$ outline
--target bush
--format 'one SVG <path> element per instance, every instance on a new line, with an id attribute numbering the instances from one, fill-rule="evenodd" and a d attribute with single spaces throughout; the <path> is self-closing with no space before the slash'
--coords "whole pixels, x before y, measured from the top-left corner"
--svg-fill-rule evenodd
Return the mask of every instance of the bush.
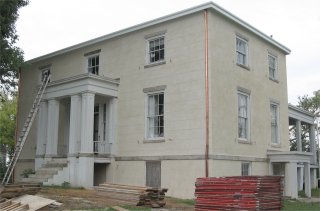
<path id="1" fill-rule="evenodd" d="M 23 173 L 22 171 L 21 175 L 23 178 L 28 178 L 30 174 L 35 174 L 35 171 L 32 169 L 31 168 L 23 170 Z"/>

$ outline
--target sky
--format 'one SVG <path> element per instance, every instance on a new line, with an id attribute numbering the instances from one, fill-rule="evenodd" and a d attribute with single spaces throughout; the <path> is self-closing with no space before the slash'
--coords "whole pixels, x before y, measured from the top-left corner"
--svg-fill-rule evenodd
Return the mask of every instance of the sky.
<path id="1" fill-rule="evenodd" d="M 29 60 L 64 48 L 150 20 L 208 2 L 208 0 L 106 0 L 30 0 L 29 5 L 19 10 L 19 18 L 16 24 L 17 33 L 19 37 L 17 44 L 25 53 L 25 60 Z M 217 4 L 251 25 L 268 35 L 272 35 L 274 39 L 291 49 L 291 54 L 287 56 L 288 102 L 296 106 L 298 96 L 307 95 L 312 96 L 313 92 L 320 89 L 320 0 L 213 0 Z"/>

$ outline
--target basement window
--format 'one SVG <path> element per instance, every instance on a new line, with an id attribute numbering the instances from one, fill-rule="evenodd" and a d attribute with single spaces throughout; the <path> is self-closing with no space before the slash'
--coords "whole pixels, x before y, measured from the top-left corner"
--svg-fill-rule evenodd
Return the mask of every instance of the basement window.
<path id="1" fill-rule="evenodd" d="M 241 165 L 241 176 L 247 176 L 251 175 L 251 163 L 249 162 L 242 162 Z"/>

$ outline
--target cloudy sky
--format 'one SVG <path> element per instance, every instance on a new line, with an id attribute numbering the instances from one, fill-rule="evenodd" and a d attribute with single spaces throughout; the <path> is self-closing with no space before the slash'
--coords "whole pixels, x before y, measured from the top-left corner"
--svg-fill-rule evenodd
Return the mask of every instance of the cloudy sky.
<path id="1" fill-rule="evenodd" d="M 17 22 L 17 29 L 20 39 L 17 45 L 23 49 L 27 60 L 103 35 L 172 13 L 208 2 L 207 0 L 93 0 L 30 0 L 30 4 L 20 10 L 20 16 Z M 320 0 L 214 0 L 214 2 L 268 35 L 273 35 L 273 38 L 292 50 L 291 54 L 287 58 L 288 90 L 288 101 L 293 104 L 297 104 L 297 97 L 305 94 L 312 95 L 314 91 L 320 89 Z"/>

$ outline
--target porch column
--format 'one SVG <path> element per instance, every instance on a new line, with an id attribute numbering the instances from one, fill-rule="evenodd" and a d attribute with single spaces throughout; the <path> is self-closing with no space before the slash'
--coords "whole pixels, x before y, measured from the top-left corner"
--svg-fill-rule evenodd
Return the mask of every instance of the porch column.
<path id="1" fill-rule="evenodd" d="M 44 156 L 46 152 L 47 133 L 48 113 L 48 105 L 47 101 L 42 100 L 40 103 L 39 110 L 38 118 L 37 131 L 37 140 L 36 151 L 35 166 L 35 170 L 38 170 L 41 166 L 43 164 Z"/>
<path id="2" fill-rule="evenodd" d="M 79 95 L 73 95 L 72 97 L 71 95 L 70 116 L 70 120 L 69 141 L 69 156 L 68 154 L 69 168 L 70 181 L 71 186 L 81 186 L 81 185 L 78 181 L 78 159 L 76 158 L 77 154 L 80 150 L 80 141 L 81 119 L 81 96 Z"/>
<path id="3" fill-rule="evenodd" d="M 316 144 L 315 139 L 315 129 L 316 125 L 312 124 L 311 123 L 309 132 L 310 136 L 310 152 L 312 152 L 312 157 L 311 164 L 316 164 L 317 162 Z"/>
<path id="4" fill-rule="evenodd" d="M 81 114 L 81 136 L 80 138 L 81 142 L 79 158 L 79 168 L 78 173 L 79 179 L 79 183 L 82 187 L 89 188 L 93 186 L 94 157 L 93 156 L 93 134 L 94 112 L 94 102 L 95 94 L 88 92 L 82 94 L 82 98 L 81 103 L 82 101 Z"/>
<path id="5" fill-rule="evenodd" d="M 80 148 L 80 135 L 79 131 L 81 131 L 81 97 L 78 95 L 75 95 L 71 96 L 70 116 L 70 122 L 69 141 L 69 152 L 70 156 L 74 156 L 75 153 L 79 152 Z"/>
<path id="6" fill-rule="evenodd" d="M 295 162 L 287 162 L 285 168 L 285 196 L 288 196 L 292 198 L 298 198 L 298 193 L 297 176 L 297 163 Z"/>
<path id="7" fill-rule="evenodd" d="M 114 97 L 110 100 L 109 109 L 110 109 L 109 122 L 109 128 L 110 136 L 109 134 L 110 151 L 111 154 L 117 154 L 117 150 L 118 151 L 116 142 L 117 138 L 117 122 L 118 104 L 118 98 Z"/>
<path id="8" fill-rule="evenodd" d="M 304 176 L 304 168 L 302 167 L 298 167 L 297 170 L 297 179 L 298 189 L 299 191 L 303 190 Z"/>
<path id="9" fill-rule="evenodd" d="M 305 189 L 305 193 L 307 197 L 311 197 L 311 188 L 310 173 L 310 163 L 306 162 L 308 163 L 304 163 L 304 177 Z"/>
<path id="10" fill-rule="evenodd" d="M 55 99 L 50 99 L 48 102 L 48 113 L 47 132 L 47 136 L 46 153 L 45 157 L 47 158 L 51 158 L 57 156 L 58 138 L 59 117 L 59 101 Z"/>
<path id="11" fill-rule="evenodd" d="M 295 132 L 297 147 L 297 151 L 302 151 L 302 147 L 301 136 L 301 122 L 300 120 L 296 120 L 296 132 Z"/>
<path id="12" fill-rule="evenodd" d="M 311 175 L 310 174 L 311 178 L 311 187 L 312 189 L 316 189 L 318 184 L 317 183 L 317 177 L 316 173 L 317 169 L 316 168 L 312 168 L 310 169 L 311 173 L 310 171 Z"/>

